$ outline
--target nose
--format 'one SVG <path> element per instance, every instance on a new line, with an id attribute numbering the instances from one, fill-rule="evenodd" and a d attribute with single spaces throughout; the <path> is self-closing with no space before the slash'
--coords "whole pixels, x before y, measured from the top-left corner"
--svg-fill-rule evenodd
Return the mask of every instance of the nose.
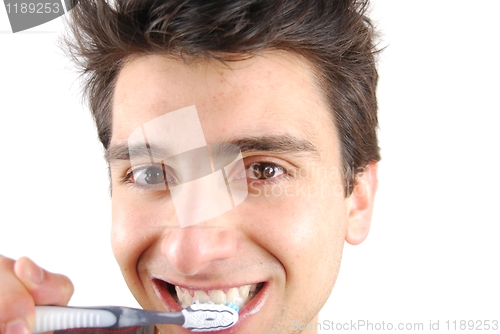
<path id="1" fill-rule="evenodd" d="M 210 226 L 202 223 L 196 225 L 172 230 L 167 233 L 162 241 L 161 248 L 164 255 L 172 266 L 180 273 L 188 276 L 197 274 L 207 267 L 212 261 L 227 259 L 235 255 L 237 248 L 237 238 L 234 229 L 221 226 Z"/>

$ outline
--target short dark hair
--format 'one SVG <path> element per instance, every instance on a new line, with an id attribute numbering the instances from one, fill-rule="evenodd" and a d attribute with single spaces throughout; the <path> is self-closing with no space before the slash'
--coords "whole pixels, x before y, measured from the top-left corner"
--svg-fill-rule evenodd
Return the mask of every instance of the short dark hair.
<path id="1" fill-rule="evenodd" d="M 380 157 L 376 131 L 378 127 L 376 89 L 377 83 L 375 29 L 366 14 L 369 1 L 343 0 L 116 0 L 111 4 L 104 0 L 80 0 L 71 11 L 70 27 L 72 36 L 65 38 L 66 50 L 75 61 L 84 79 L 84 95 L 87 99 L 98 130 L 98 136 L 105 149 L 109 148 L 112 132 L 112 97 L 118 74 L 125 62 L 132 56 L 144 54 L 164 54 L 185 59 L 210 58 L 225 61 L 250 57 L 267 50 L 283 50 L 302 56 L 311 64 L 331 110 L 332 119 L 337 129 L 340 142 L 346 196 L 351 194 L 357 176 L 369 163 L 379 161 Z"/>

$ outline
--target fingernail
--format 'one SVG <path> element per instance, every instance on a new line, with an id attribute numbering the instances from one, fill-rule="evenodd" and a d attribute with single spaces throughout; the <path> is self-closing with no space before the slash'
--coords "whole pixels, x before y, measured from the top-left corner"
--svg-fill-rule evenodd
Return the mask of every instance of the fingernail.
<path id="1" fill-rule="evenodd" d="M 17 319 L 8 323 L 5 328 L 5 334 L 29 334 L 29 331 L 27 327 L 26 322 L 22 319 Z"/>
<path id="2" fill-rule="evenodd" d="M 41 268 L 32 261 L 30 259 L 29 263 L 27 272 L 28 270 L 28 275 L 31 281 L 36 284 L 41 284 L 43 280 L 44 276 L 44 273 L 42 268 Z"/>

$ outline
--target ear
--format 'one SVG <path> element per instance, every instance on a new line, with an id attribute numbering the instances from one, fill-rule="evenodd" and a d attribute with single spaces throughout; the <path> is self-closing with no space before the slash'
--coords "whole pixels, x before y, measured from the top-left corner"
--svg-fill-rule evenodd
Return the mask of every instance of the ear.
<path id="1" fill-rule="evenodd" d="M 349 203 L 348 220 L 346 235 L 346 241 L 350 244 L 355 245 L 359 244 L 365 240 L 369 232 L 372 215 L 374 199 L 378 184 L 377 171 L 378 167 L 378 163 L 370 163 L 365 169 L 365 171 L 357 176 L 353 191 L 348 199 Z"/>

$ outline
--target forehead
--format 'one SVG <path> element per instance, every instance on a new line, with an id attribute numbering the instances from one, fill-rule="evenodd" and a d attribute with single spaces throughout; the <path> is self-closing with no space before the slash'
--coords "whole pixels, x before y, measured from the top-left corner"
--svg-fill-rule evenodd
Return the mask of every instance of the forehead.
<path id="1" fill-rule="evenodd" d="M 136 57 L 129 61 L 120 72 L 115 89 L 113 103 L 113 134 L 111 144 L 125 142 L 130 134 L 143 124 L 164 114 L 190 106 L 196 106 L 207 142 L 235 141 L 239 137 L 278 135 L 282 134 L 305 138 L 311 141 L 323 142 L 325 136 L 330 137 L 330 146 L 335 145 L 335 130 L 321 92 L 317 85 L 312 71 L 307 62 L 298 57 L 283 53 L 270 53 L 244 60 L 224 63 L 216 61 L 208 61 L 188 63 L 168 57 L 157 55 Z"/>

